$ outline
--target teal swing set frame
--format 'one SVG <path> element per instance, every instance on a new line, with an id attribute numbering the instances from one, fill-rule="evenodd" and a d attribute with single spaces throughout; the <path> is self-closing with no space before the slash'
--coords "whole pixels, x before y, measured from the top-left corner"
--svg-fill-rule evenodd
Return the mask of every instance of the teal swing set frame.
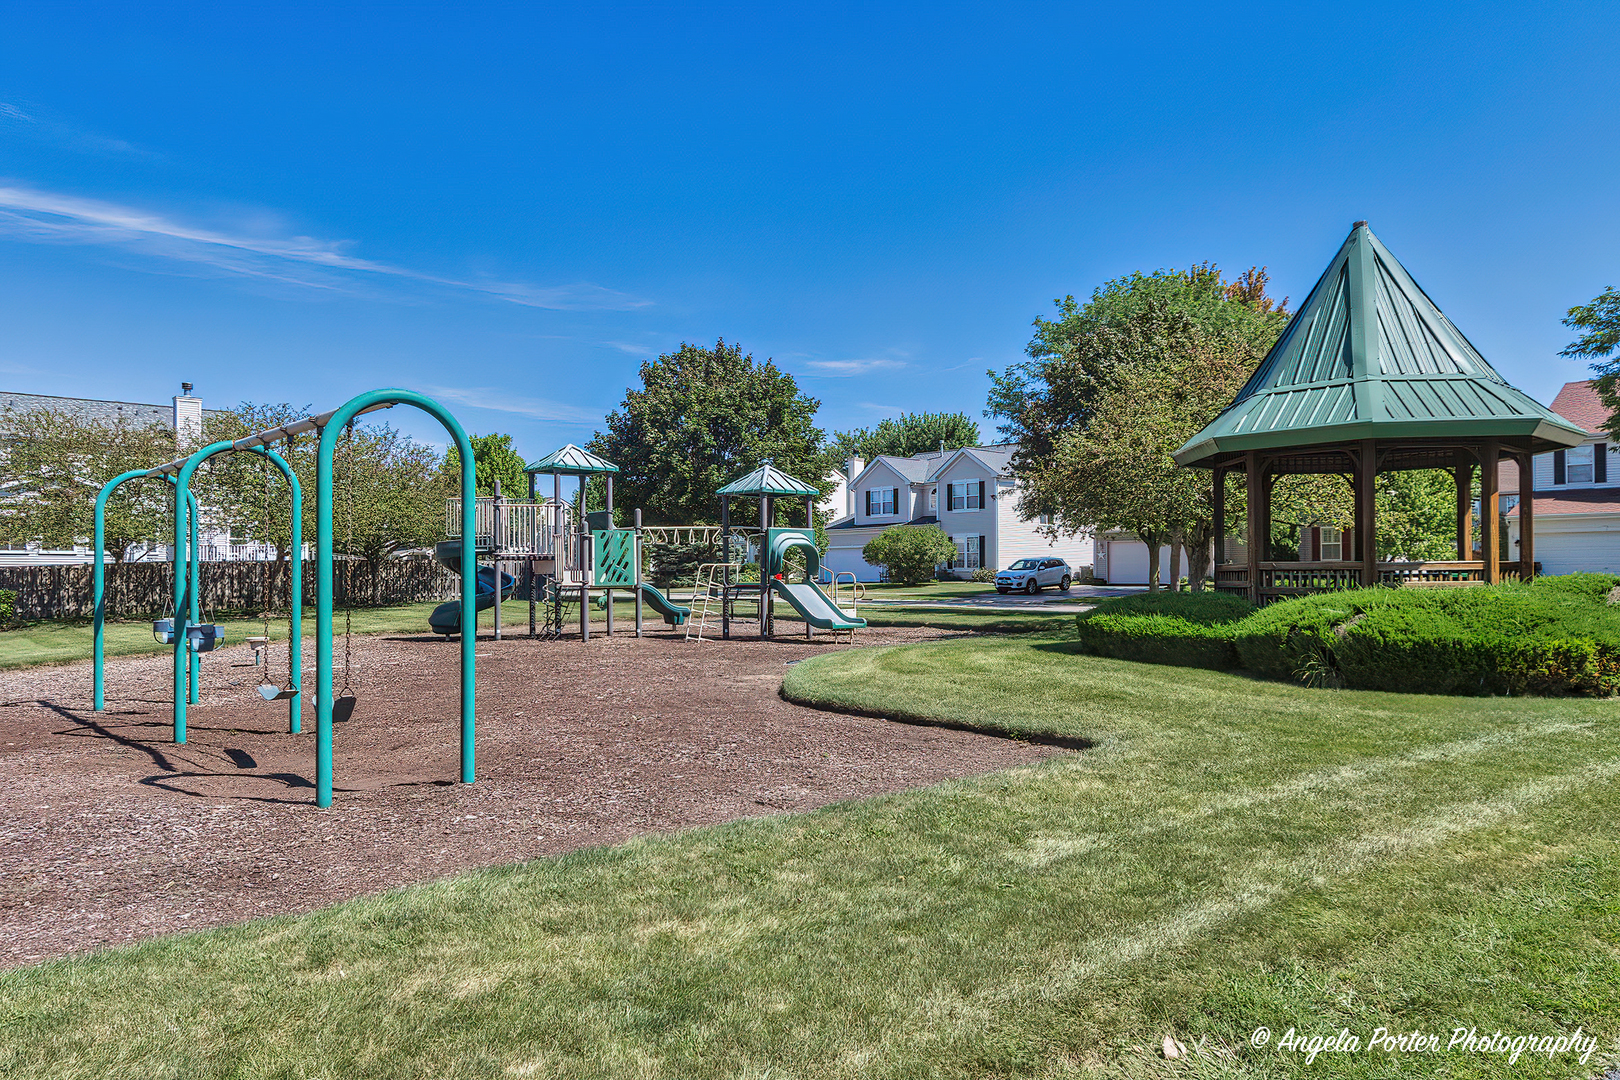
<path id="1" fill-rule="evenodd" d="M 302 537 L 301 493 L 295 472 L 270 446 L 308 432 L 320 432 L 317 461 L 316 614 L 316 804 L 324 809 L 332 804 L 333 673 L 332 668 L 335 454 L 340 433 L 359 415 L 400 405 L 412 406 L 439 420 L 455 443 L 461 467 L 461 574 L 463 611 L 476 611 L 476 550 L 467 530 L 476 525 L 476 484 L 474 455 L 465 429 L 443 405 L 426 395 L 403 389 L 379 389 L 360 394 L 331 412 L 231 441 L 217 442 L 152 470 L 125 472 L 104 486 L 95 503 L 94 640 L 94 702 L 97 712 L 104 709 L 104 529 L 106 500 L 124 483 L 141 477 L 165 477 L 175 489 L 173 625 L 174 659 L 173 740 L 178 745 L 186 742 L 186 705 L 199 702 L 200 650 L 192 645 L 190 628 L 200 627 L 198 509 L 189 485 L 197 467 L 215 455 L 231 452 L 257 452 L 276 465 L 290 484 L 292 496 L 291 594 L 289 732 L 301 733 L 302 691 L 301 679 Z M 460 780 L 469 785 L 475 780 L 476 624 L 462 629 L 460 656 Z"/>

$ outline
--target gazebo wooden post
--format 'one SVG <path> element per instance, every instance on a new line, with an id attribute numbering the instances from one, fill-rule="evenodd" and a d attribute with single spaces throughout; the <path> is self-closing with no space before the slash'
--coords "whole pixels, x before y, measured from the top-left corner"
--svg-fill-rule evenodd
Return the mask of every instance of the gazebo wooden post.
<path id="1" fill-rule="evenodd" d="M 1472 455 L 1466 450 L 1460 449 L 1456 451 L 1453 473 L 1456 489 L 1456 503 L 1457 521 L 1456 528 L 1457 560 L 1462 561 L 1471 561 L 1473 548 L 1472 525 L 1472 499 L 1471 495 L 1473 466 Z"/>
<path id="2" fill-rule="evenodd" d="M 1262 517 L 1261 502 L 1263 498 L 1262 485 L 1259 481 L 1259 460 L 1257 452 L 1251 450 L 1245 453 L 1245 484 L 1247 511 L 1247 532 L 1246 537 L 1247 559 L 1247 581 L 1250 601 L 1258 605 L 1260 601 L 1260 589 L 1259 568 L 1261 539 L 1260 534 Z"/>
<path id="3" fill-rule="evenodd" d="M 1358 553 L 1361 565 L 1360 577 L 1362 586 L 1372 586 L 1378 583 L 1376 539 L 1376 488 L 1377 456 L 1375 440 L 1361 440 L 1356 473 L 1355 500 L 1355 521 Z"/>
<path id="4" fill-rule="evenodd" d="M 1528 582 L 1534 578 L 1534 489 L 1533 455 L 1525 453 L 1516 457 L 1519 474 L 1519 511 L 1521 531 L 1519 556 L 1521 580 Z"/>
<path id="5" fill-rule="evenodd" d="M 1225 534 L 1225 485 L 1226 467 L 1217 465 L 1212 471 L 1213 481 L 1212 497 L 1214 528 L 1213 573 L 1218 591 L 1219 581 L 1219 567 L 1225 560 L 1226 551 Z"/>
<path id="6" fill-rule="evenodd" d="M 1500 450 L 1498 441 L 1491 439 L 1483 441 L 1481 468 L 1481 536 L 1484 580 L 1489 584 L 1497 584 L 1500 580 L 1500 563 L 1499 468 Z"/>

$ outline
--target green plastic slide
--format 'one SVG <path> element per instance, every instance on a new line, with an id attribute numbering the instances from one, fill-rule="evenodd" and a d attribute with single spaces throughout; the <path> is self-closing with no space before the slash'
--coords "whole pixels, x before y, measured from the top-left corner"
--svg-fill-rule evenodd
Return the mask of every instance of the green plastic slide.
<path id="1" fill-rule="evenodd" d="M 865 620 L 851 617 L 835 605 L 827 595 L 813 582 L 792 583 L 774 577 L 771 582 L 772 590 L 783 597 L 812 627 L 830 630 L 852 630 L 866 627 Z"/>

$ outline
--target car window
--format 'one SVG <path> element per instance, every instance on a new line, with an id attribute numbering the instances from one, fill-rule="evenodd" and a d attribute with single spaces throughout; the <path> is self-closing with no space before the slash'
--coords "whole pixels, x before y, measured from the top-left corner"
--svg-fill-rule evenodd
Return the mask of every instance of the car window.
<path id="1" fill-rule="evenodd" d="M 1038 564 L 1037 560 L 1024 558 L 1016 561 L 1008 568 L 1012 570 L 1021 570 L 1038 569 Z"/>

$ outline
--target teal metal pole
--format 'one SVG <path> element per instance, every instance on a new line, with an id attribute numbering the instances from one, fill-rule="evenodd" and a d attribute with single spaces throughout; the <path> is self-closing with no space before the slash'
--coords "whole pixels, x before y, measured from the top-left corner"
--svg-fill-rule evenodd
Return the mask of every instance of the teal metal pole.
<path id="1" fill-rule="evenodd" d="M 105 510 L 108 499 L 115 490 L 126 482 L 146 475 L 146 469 L 123 473 L 108 481 L 99 492 L 94 505 L 94 532 L 93 541 L 94 559 L 93 582 L 93 709 L 99 713 L 105 708 L 104 694 L 105 552 Z"/>
<path id="2" fill-rule="evenodd" d="M 443 405 L 424 395 L 403 389 L 380 389 L 358 395 L 333 412 L 322 431 L 317 464 L 317 806 L 331 806 L 333 773 L 332 748 L 333 677 L 332 672 L 333 592 L 333 501 L 335 448 L 341 431 L 356 415 L 375 406 L 411 404 L 439 420 L 455 441 L 461 466 L 461 579 L 462 583 L 461 638 L 461 782 L 471 784 L 475 777 L 474 747 L 476 620 L 476 490 L 475 465 L 470 441 L 461 425 Z"/>

